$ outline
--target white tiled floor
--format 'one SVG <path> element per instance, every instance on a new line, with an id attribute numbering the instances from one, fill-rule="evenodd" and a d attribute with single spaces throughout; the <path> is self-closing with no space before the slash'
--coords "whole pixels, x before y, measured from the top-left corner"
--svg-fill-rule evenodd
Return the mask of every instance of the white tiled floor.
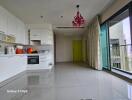
<path id="1" fill-rule="evenodd" d="M 48 70 L 44 71 L 26 72 L 28 73 L 24 75 L 12 82 L 5 86 L 1 88 L 0 89 L 0 100 L 82 100 L 80 99 L 90 100 L 132 100 L 132 84 L 126 82 L 114 76 L 102 71 L 91 70 L 91 69 L 84 67 L 80 65 L 77 65 L 65 63 L 60 63 L 62 64 L 58 64 L 55 66 L 55 70 L 49 71 Z M 19 89 L 28 90 L 28 93 L 7 93 L 7 90 L 21 90 Z"/>

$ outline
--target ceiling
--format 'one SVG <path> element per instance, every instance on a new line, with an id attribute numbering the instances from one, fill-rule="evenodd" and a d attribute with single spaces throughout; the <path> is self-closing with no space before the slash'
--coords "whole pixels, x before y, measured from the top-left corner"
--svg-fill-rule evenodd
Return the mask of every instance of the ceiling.
<path id="1" fill-rule="evenodd" d="M 61 33 L 70 35 L 77 34 L 81 34 L 84 29 L 58 29 L 55 27 L 61 27 L 61 26 L 65 27 L 68 26 L 68 27 L 72 26 L 72 22 L 74 15 L 75 17 L 76 11 L 76 5 L 79 4 L 80 6 L 80 11 L 83 17 L 86 19 L 87 23 L 95 16 L 101 12 L 115 0 L 0 0 L 0 4 L 3 6 L 26 23 L 27 24 L 34 24 L 51 23 L 53 26 L 55 32 L 57 33 Z M 40 16 L 44 16 L 42 20 L 40 17 Z M 60 17 L 63 16 L 63 18 Z"/>

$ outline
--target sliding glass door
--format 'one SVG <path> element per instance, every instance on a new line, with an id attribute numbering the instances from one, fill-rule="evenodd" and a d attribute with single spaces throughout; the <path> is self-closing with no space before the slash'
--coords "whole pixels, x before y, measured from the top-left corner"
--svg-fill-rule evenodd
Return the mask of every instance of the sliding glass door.
<path id="1" fill-rule="evenodd" d="M 111 68 L 120 70 L 125 72 L 132 73 L 132 36 L 131 27 L 132 23 L 131 22 L 132 18 L 130 17 L 132 17 L 130 13 L 131 13 L 130 10 L 132 10 L 128 7 L 129 8 L 122 11 L 122 12 L 109 20 L 109 37 L 110 53 Z"/>

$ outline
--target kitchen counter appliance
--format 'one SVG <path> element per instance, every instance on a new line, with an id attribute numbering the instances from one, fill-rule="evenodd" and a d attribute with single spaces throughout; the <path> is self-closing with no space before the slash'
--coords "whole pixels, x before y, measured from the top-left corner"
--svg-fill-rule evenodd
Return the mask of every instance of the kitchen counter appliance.
<path id="1" fill-rule="evenodd" d="M 28 64 L 39 64 L 39 55 L 30 55 L 30 57 L 29 55 L 27 59 L 28 61 L 27 60 Z"/>

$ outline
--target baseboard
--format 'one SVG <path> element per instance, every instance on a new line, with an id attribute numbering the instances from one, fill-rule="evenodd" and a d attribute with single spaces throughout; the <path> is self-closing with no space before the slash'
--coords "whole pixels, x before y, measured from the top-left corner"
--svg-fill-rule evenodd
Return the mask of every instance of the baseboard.
<path id="1" fill-rule="evenodd" d="M 56 62 L 56 64 L 59 63 L 73 63 L 73 61 L 66 61 L 62 62 Z"/>
<path id="2" fill-rule="evenodd" d="M 29 69 L 25 71 L 28 72 L 34 72 L 32 73 L 36 72 L 34 73 L 39 72 L 48 72 L 46 71 L 50 72 L 55 69 L 53 68 L 55 67 L 50 67 L 52 68 L 42 69 Z"/>

